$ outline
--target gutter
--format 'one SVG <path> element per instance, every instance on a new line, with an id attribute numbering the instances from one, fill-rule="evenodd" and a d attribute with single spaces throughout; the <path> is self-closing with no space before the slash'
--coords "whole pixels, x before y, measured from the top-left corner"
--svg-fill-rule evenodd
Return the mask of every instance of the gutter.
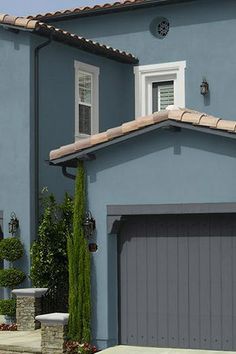
<path id="1" fill-rule="evenodd" d="M 35 174 L 35 181 L 34 179 L 35 187 L 35 226 L 37 229 L 39 217 L 39 205 L 38 201 L 39 193 L 39 54 L 40 50 L 49 45 L 52 41 L 52 36 L 50 36 L 48 40 L 38 45 L 34 50 L 34 133 L 35 131 L 34 140 L 34 155 L 35 171 L 34 176 Z"/>

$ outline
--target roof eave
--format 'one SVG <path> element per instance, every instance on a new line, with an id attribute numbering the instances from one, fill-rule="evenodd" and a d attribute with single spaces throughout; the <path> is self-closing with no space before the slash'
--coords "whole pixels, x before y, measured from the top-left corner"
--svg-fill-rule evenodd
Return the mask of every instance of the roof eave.
<path id="1" fill-rule="evenodd" d="M 84 51 L 110 59 L 123 63 L 128 64 L 138 64 L 139 62 L 138 58 L 120 53 L 119 51 L 115 52 L 114 50 L 108 51 L 107 48 L 103 48 L 102 46 L 97 46 L 85 40 L 83 41 L 78 41 L 75 37 L 75 39 L 69 36 L 63 35 L 62 33 L 58 32 L 57 33 L 50 30 L 50 29 L 39 27 L 34 30 L 33 33 L 44 36 L 50 37 L 54 40 L 75 47 Z"/>
<path id="2" fill-rule="evenodd" d="M 135 3 L 124 4 L 108 7 L 100 7 L 82 10 L 77 12 L 70 12 L 61 14 L 36 16 L 30 16 L 28 18 L 39 19 L 45 22 L 53 22 L 62 21 L 78 17 L 85 17 L 115 13 L 116 13 L 151 7 L 179 3 L 183 3 L 188 2 L 194 0 L 146 0 L 145 2 Z"/>
<path id="3" fill-rule="evenodd" d="M 74 153 L 55 159 L 49 161 L 49 164 L 53 166 L 62 166 L 76 168 L 78 160 L 89 160 L 87 156 L 93 155 L 100 150 L 133 138 L 138 136 L 158 129 L 170 127 L 175 127 L 179 128 L 188 129 L 200 132 L 205 133 L 236 139 L 236 134 L 232 132 L 219 130 L 213 128 L 194 125 L 190 123 L 185 123 L 168 119 L 168 120 L 152 125 L 143 128 L 121 136 L 114 139 Z"/>

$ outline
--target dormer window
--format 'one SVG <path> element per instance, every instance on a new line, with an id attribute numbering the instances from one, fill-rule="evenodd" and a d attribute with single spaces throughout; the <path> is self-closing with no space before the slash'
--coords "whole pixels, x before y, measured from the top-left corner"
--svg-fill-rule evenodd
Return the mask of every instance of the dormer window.
<path id="1" fill-rule="evenodd" d="M 98 133 L 99 129 L 98 106 L 98 97 L 99 83 L 98 85 L 99 69 L 97 67 L 76 61 L 75 64 L 75 139 L 84 138 L 89 136 L 92 134 Z"/>
<path id="2" fill-rule="evenodd" d="M 185 107 L 185 74 L 186 62 L 182 61 L 178 62 L 150 65 L 138 66 L 134 68 L 135 78 L 135 99 L 136 117 L 148 115 L 154 112 L 165 110 L 168 105 L 175 105 L 179 107 Z"/>

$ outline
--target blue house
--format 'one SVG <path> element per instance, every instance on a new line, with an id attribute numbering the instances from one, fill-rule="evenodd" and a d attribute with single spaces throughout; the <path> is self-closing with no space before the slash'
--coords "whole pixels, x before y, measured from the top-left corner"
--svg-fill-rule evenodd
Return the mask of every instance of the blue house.
<path id="1" fill-rule="evenodd" d="M 5 235 L 10 212 L 14 211 L 20 220 L 21 232 L 27 252 L 35 236 L 39 191 L 45 185 L 60 198 L 66 190 L 73 192 L 73 180 L 69 178 L 80 159 L 86 162 L 88 208 L 96 221 L 96 233 L 91 241 L 99 246 L 92 255 L 93 338 L 100 349 L 117 344 L 159 347 L 194 348 L 220 350 L 236 350 L 236 193 L 235 176 L 236 172 L 235 63 L 236 44 L 235 40 L 236 4 L 234 0 L 131 0 L 127 1 L 37 15 L 24 18 L 0 15 L 0 104 L 0 158 L 1 164 L 0 215 Z M 23 266 L 28 270 L 30 261 L 28 251 Z"/>

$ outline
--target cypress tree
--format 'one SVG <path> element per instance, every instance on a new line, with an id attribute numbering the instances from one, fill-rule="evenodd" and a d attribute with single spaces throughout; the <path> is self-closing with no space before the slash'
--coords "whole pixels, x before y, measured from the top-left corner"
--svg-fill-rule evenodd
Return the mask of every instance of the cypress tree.
<path id="1" fill-rule="evenodd" d="M 69 273 L 69 323 L 68 334 L 70 339 L 79 341 L 81 343 L 90 341 L 91 337 L 91 311 L 90 276 L 90 256 L 88 248 L 87 241 L 84 236 L 83 224 L 85 213 L 85 176 L 83 162 L 79 161 L 78 166 L 75 184 L 74 214 L 73 221 L 73 234 L 68 236 L 68 251 Z"/>

